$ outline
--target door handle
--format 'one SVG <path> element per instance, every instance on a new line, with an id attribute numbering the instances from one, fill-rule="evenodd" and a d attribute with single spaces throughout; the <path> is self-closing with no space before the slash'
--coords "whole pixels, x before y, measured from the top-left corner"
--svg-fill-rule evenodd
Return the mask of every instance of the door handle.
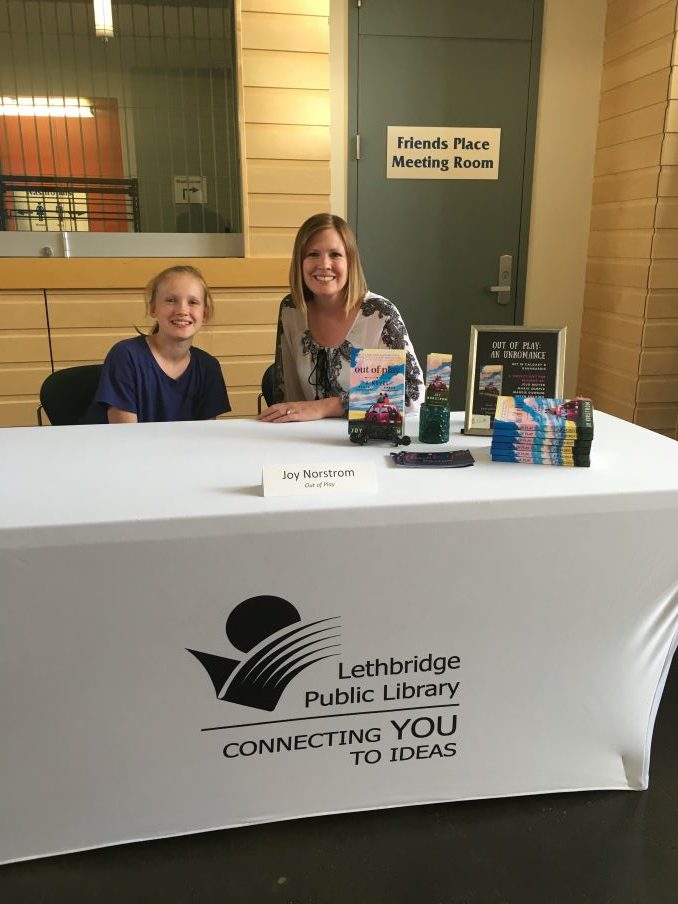
<path id="1" fill-rule="evenodd" d="M 496 303 L 500 305 L 505 305 L 510 303 L 513 257 L 509 254 L 505 254 L 499 256 L 498 284 L 489 287 L 489 291 L 496 293 Z"/>

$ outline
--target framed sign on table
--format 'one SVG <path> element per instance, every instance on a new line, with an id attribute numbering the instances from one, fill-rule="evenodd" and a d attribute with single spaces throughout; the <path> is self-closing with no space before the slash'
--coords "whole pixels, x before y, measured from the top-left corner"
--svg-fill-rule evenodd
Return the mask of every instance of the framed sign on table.
<path id="1" fill-rule="evenodd" d="M 472 325 L 471 330 L 464 430 L 466 434 L 491 435 L 497 398 L 501 396 L 529 396 L 562 397 L 563 392 L 566 327 L 546 328 L 516 326 Z"/>

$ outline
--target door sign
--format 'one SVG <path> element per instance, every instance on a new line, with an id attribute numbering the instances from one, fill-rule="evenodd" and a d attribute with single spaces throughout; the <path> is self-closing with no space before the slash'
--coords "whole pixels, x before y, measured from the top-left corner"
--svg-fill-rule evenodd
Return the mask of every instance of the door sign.
<path id="1" fill-rule="evenodd" d="M 501 128 L 429 127 L 387 126 L 387 145 L 386 178 L 391 179 L 427 179 L 498 180 Z"/>

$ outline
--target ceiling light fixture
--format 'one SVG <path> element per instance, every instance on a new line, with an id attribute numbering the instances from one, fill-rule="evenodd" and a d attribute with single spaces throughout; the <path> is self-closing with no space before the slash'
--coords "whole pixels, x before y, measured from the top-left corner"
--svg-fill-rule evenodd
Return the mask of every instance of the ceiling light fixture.
<path id="1" fill-rule="evenodd" d="M 85 98 L 71 97 L 12 97 L 2 96 L 0 100 L 0 116 L 37 116 L 79 118 L 93 118 L 93 113 L 91 107 L 91 101 Z"/>
<path id="2" fill-rule="evenodd" d="M 94 11 L 95 31 L 96 36 L 102 38 L 106 41 L 110 38 L 114 36 L 111 0 L 93 0 Z"/>

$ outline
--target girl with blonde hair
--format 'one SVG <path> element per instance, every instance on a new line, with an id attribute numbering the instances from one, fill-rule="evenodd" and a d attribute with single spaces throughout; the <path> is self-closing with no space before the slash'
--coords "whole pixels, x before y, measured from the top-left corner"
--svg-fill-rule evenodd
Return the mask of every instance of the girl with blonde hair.
<path id="1" fill-rule="evenodd" d="M 148 283 L 145 293 L 147 312 L 155 321 L 151 333 L 120 341 L 113 346 L 106 357 L 98 389 L 86 420 L 90 423 L 124 423 L 199 420 L 210 419 L 231 410 L 219 360 L 202 350 L 193 347 L 193 340 L 202 326 L 212 318 L 214 309 L 212 296 L 203 276 L 195 267 L 182 265 L 166 268 Z"/>

